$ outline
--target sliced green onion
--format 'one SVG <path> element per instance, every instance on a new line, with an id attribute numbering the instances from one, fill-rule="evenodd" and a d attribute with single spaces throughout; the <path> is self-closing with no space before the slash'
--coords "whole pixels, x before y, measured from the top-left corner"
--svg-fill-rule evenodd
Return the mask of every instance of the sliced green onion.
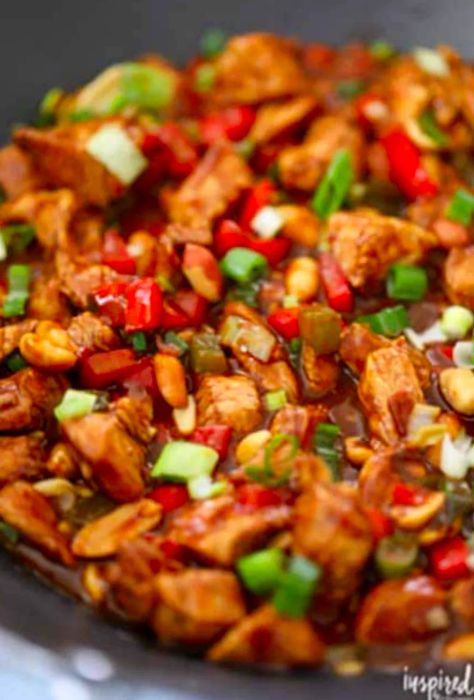
<path id="1" fill-rule="evenodd" d="M 474 211 L 474 195 L 467 191 L 462 189 L 458 189 L 453 196 L 446 210 L 446 216 L 450 219 L 466 226 L 470 225 Z"/>
<path id="2" fill-rule="evenodd" d="M 388 307 L 377 313 L 365 316 L 359 317 L 356 322 L 368 325 L 375 333 L 384 335 L 390 337 L 397 337 L 404 329 L 409 327 L 410 323 L 407 311 L 404 306 L 400 306 Z"/>
<path id="3" fill-rule="evenodd" d="M 24 314 L 26 303 L 28 299 L 28 290 L 30 278 L 30 265 L 16 264 L 10 265 L 7 271 L 8 292 L 5 298 L 2 312 L 4 317 L 12 317 Z"/>
<path id="4" fill-rule="evenodd" d="M 20 532 L 15 528 L 4 521 L 0 519 L 0 536 L 6 540 L 11 544 L 16 544 L 20 537 Z"/>
<path id="5" fill-rule="evenodd" d="M 297 437 L 293 435 L 282 433 L 278 433 L 265 445 L 263 466 L 250 466 L 246 468 L 245 473 L 252 480 L 270 487 L 275 487 L 287 484 L 290 477 L 293 460 L 297 453 L 299 448 L 299 441 Z M 290 447 L 289 453 L 277 461 L 275 466 L 273 462 L 274 456 L 274 452 L 286 442 Z M 275 473 L 274 467 L 277 466 L 282 473 Z"/>
<path id="6" fill-rule="evenodd" d="M 208 29 L 203 35 L 200 40 L 199 45 L 201 55 L 207 58 L 212 58 L 221 53 L 225 46 L 227 39 L 227 35 L 223 30 L 217 29 Z"/>
<path id="7" fill-rule="evenodd" d="M 319 354 L 325 354 L 335 352 L 338 350 L 340 344 L 341 326 L 341 321 L 338 313 L 323 304 L 312 304 L 311 306 L 302 309 L 299 315 L 299 323 L 301 336 L 302 340 L 306 342 Z"/>
<path id="8" fill-rule="evenodd" d="M 425 269 L 414 265 L 394 264 L 390 269 L 387 281 L 387 294 L 390 298 L 400 300 L 416 301 L 420 300 L 425 296 L 428 286 L 428 277 Z"/>
<path id="9" fill-rule="evenodd" d="M 270 593 L 276 588 L 283 573 L 283 568 L 285 556 L 282 550 L 278 548 L 267 548 L 242 557 L 236 561 L 236 569 L 243 583 L 247 589 L 258 595 L 264 595 Z"/>
<path id="10" fill-rule="evenodd" d="M 267 259 L 261 254 L 246 248 L 237 247 L 228 251 L 220 261 L 221 272 L 227 277 L 241 284 L 246 284 L 260 277 L 265 274 L 268 268 Z"/>
<path id="11" fill-rule="evenodd" d="M 282 301 L 283 308 L 294 308 L 299 306 L 299 301 L 297 297 L 292 295 L 285 295 L 283 298 L 283 303 Z"/>
<path id="12" fill-rule="evenodd" d="M 227 487 L 225 481 L 213 481 L 209 475 L 202 475 L 188 481 L 187 484 L 188 492 L 191 498 L 195 500 L 203 500 L 214 497 L 223 493 Z"/>
<path id="13" fill-rule="evenodd" d="M 203 93 L 208 92 L 213 88 L 215 80 L 215 69 L 213 65 L 208 63 L 204 63 L 197 68 L 194 77 L 194 87 L 197 92 Z"/>
<path id="14" fill-rule="evenodd" d="M 322 577 L 322 570 L 320 566 L 304 557 L 299 555 L 294 555 L 291 559 L 287 570 L 280 578 L 279 583 L 272 600 L 273 607 L 282 615 L 293 618 L 299 618 L 304 616 L 310 605 L 317 587 Z"/>
<path id="15" fill-rule="evenodd" d="M 189 349 L 189 344 L 185 341 L 178 335 L 172 331 L 168 331 L 164 337 L 164 341 L 167 345 L 171 345 L 177 348 L 179 352 L 179 356 L 184 355 Z"/>
<path id="16" fill-rule="evenodd" d="M 258 307 L 258 296 L 260 288 L 258 281 L 256 281 L 244 286 L 237 286 L 230 289 L 226 296 L 226 300 L 241 301 L 247 305 L 256 308 Z"/>
<path id="17" fill-rule="evenodd" d="M 428 48 L 422 47 L 414 48 L 413 55 L 416 63 L 424 72 L 437 77 L 445 77 L 449 75 L 450 69 L 448 64 L 443 56 L 438 51 Z"/>
<path id="18" fill-rule="evenodd" d="M 313 449 L 326 463 L 332 475 L 333 482 L 340 480 L 340 456 L 334 445 L 340 434 L 340 429 L 338 425 L 323 422 L 318 424 L 313 439 Z"/>
<path id="19" fill-rule="evenodd" d="M 49 89 L 42 99 L 39 105 L 39 118 L 37 122 L 37 126 L 44 127 L 54 124 L 55 118 L 55 111 L 59 102 L 65 93 L 62 89 L 56 87 Z"/>
<path id="20" fill-rule="evenodd" d="M 442 332 L 450 339 L 461 339 L 465 337 L 474 325 L 474 313 L 465 307 L 457 305 L 453 305 L 444 310 L 441 320 L 440 325 Z"/>
<path id="21" fill-rule="evenodd" d="M 87 153 L 98 161 L 124 185 L 129 185 L 146 169 L 148 162 L 124 128 L 116 124 L 105 124 L 97 130 L 85 144 L 85 149 Z"/>
<path id="22" fill-rule="evenodd" d="M 347 79 L 339 82 L 337 86 L 337 92 L 340 97 L 344 99 L 352 99 L 356 97 L 364 92 L 366 86 L 366 82 L 362 80 L 358 79 Z"/>
<path id="23" fill-rule="evenodd" d="M 210 476 L 219 459 L 217 451 L 212 448 L 205 445 L 184 441 L 177 440 L 166 444 L 151 471 L 151 475 L 155 478 L 160 478 L 173 481 L 188 482 L 202 476 Z"/>
<path id="24" fill-rule="evenodd" d="M 275 390 L 276 391 L 267 392 L 264 397 L 264 402 L 265 406 L 268 411 L 275 411 L 281 408 L 286 405 L 287 399 L 285 389 Z"/>
<path id="25" fill-rule="evenodd" d="M 376 566 L 380 574 L 385 578 L 397 578 L 404 577 L 414 567 L 418 554 L 418 546 L 415 539 L 409 535 L 399 533 L 381 539 L 378 544 L 375 553 L 375 560 Z"/>
<path id="26" fill-rule="evenodd" d="M 144 332 L 139 331 L 132 334 L 131 338 L 132 346 L 136 352 L 145 352 L 147 349 L 147 340 Z"/>
<path id="27" fill-rule="evenodd" d="M 213 333 L 196 333 L 191 337 L 190 350 L 190 360 L 193 371 L 198 373 L 209 372 L 221 373 L 227 370 L 227 361 L 224 353 L 219 343 L 219 338 Z"/>
<path id="28" fill-rule="evenodd" d="M 78 123 L 86 121 L 93 119 L 96 115 L 92 110 L 88 109 L 82 109 L 73 112 L 69 114 L 67 118 L 70 122 L 74 123 Z"/>
<path id="29" fill-rule="evenodd" d="M 392 44 L 384 40 L 376 40 L 369 45 L 369 50 L 373 58 L 380 61 L 384 61 L 389 59 L 393 57 L 396 53 L 396 51 Z"/>
<path id="30" fill-rule="evenodd" d="M 302 342 L 301 338 L 293 338 L 289 344 L 289 355 L 290 361 L 292 365 L 295 369 L 299 369 L 301 349 L 302 347 Z"/>
<path id="31" fill-rule="evenodd" d="M 169 73 L 155 66 L 147 65 L 143 63 L 126 63 L 122 65 L 121 86 L 121 91 L 120 95 L 126 104 L 131 104 L 144 109 L 154 110 L 158 110 L 168 105 L 173 97 L 174 86 L 174 82 Z"/>
<path id="32" fill-rule="evenodd" d="M 348 193 L 353 180 L 353 171 L 352 158 L 350 152 L 346 149 L 340 149 L 334 155 L 328 168 L 315 193 L 312 200 L 311 205 L 315 212 L 324 220 L 341 207 Z"/>
<path id="33" fill-rule="evenodd" d="M 60 423 L 69 419 L 78 418 L 87 415 L 93 411 L 97 400 L 97 395 L 93 393 L 85 391 L 72 389 L 68 389 L 63 396 L 61 402 L 55 407 L 54 412 L 56 418 Z"/>
<path id="34" fill-rule="evenodd" d="M 11 224 L 0 227 L 0 236 L 7 249 L 15 254 L 23 252 L 35 237 L 36 232 L 35 227 L 29 224 Z"/>
<path id="35" fill-rule="evenodd" d="M 28 364 L 19 351 L 15 351 L 8 355 L 5 360 L 5 363 L 10 372 L 14 373 L 23 369 L 28 366 Z"/>
<path id="36" fill-rule="evenodd" d="M 425 110 L 418 119 L 418 124 L 426 136 L 428 136 L 431 141 L 440 146 L 445 146 L 449 141 L 448 135 L 438 126 L 434 115 L 431 110 Z"/>
<path id="37" fill-rule="evenodd" d="M 245 138 L 240 141 L 235 143 L 234 146 L 237 153 L 243 158 L 247 160 L 251 158 L 255 151 L 256 147 L 256 143 L 252 140 L 248 138 Z"/>

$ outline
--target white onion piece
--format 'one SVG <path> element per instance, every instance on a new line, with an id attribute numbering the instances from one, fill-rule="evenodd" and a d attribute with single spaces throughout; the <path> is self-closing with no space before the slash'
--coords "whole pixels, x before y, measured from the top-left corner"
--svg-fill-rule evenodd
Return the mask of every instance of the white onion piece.
<path id="1" fill-rule="evenodd" d="M 97 130 L 85 145 L 85 149 L 88 154 L 98 161 L 124 185 L 129 185 L 146 169 L 148 162 L 139 149 L 124 129 L 117 124 L 110 123 L 103 126 Z"/>
<path id="2" fill-rule="evenodd" d="M 414 438 L 420 429 L 433 424 L 440 413 L 440 407 L 419 403 L 414 406 L 412 413 L 410 415 L 408 423 L 408 438 Z"/>
<path id="3" fill-rule="evenodd" d="M 446 335 L 442 330 L 439 321 L 437 321 L 429 328 L 421 333 L 417 333 L 411 328 L 405 329 L 404 333 L 411 344 L 418 349 L 423 349 L 426 345 L 440 342 L 441 343 L 445 343 L 448 339 Z"/>
<path id="4" fill-rule="evenodd" d="M 436 77 L 445 77 L 449 75 L 450 71 L 449 65 L 443 56 L 436 50 L 424 47 L 418 47 L 414 49 L 413 54 L 415 61 L 420 68 L 425 72 Z"/>
<path id="5" fill-rule="evenodd" d="M 459 449 L 453 442 L 449 435 L 445 435 L 441 447 L 441 469 L 446 476 L 455 479 L 464 479 L 470 466 L 469 461 L 469 452 Z"/>
<path id="6" fill-rule="evenodd" d="M 283 217 L 275 207 L 271 206 L 263 206 L 256 214 L 251 221 L 251 227 L 258 236 L 263 239 L 270 239 L 275 237 L 278 232 L 283 226 L 285 222 Z"/>
<path id="7" fill-rule="evenodd" d="M 453 360 L 457 367 L 462 367 L 473 368 L 474 366 L 473 358 L 474 352 L 474 345 L 472 341 L 460 341 L 455 344 L 453 350 Z"/>

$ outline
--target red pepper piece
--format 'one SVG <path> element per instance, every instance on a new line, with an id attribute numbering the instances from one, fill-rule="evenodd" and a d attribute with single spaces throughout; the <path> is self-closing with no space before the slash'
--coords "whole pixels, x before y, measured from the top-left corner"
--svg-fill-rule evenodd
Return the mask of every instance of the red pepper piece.
<path id="1" fill-rule="evenodd" d="M 381 141 L 388 158 L 391 178 L 394 183 L 409 199 L 434 196 L 439 190 L 437 183 L 433 181 L 421 161 L 421 152 L 401 128 L 396 128 L 384 136 Z"/>
<path id="2" fill-rule="evenodd" d="M 136 273 L 136 263 L 132 256 L 129 254 L 124 240 L 116 230 L 111 229 L 105 232 L 104 236 L 102 254 L 102 262 L 121 274 L 126 274 L 131 275 Z"/>
<path id="3" fill-rule="evenodd" d="M 369 521 L 374 539 L 377 541 L 393 533 L 393 524 L 389 517 L 379 510 L 371 508 L 367 508 L 365 512 Z"/>
<path id="4" fill-rule="evenodd" d="M 123 381 L 123 385 L 129 390 L 135 388 L 140 387 L 149 393 L 153 399 L 158 399 L 160 395 L 156 380 L 156 376 L 152 362 L 149 357 L 145 357 L 140 360 L 135 362 L 135 364 L 131 371 Z"/>
<path id="5" fill-rule="evenodd" d="M 279 236 L 275 238 L 267 240 L 251 238 L 249 247 L 253 250 L 265 256 L 270 266 L 274 267 L 288 255 L 292 244 L 291 240 L 282 236 Z"/>
<path id="6" fill-rule="evenodd" d="M 116 327 L 125 325 L 125 310 L 126 302 L 125 297 L 128 283 L 123 280 L 116 281 L 102 285 L 94 292 L 93 297 L 100 314 L 106 318 L 112 326 Z"/>
<path id="7" fill-rule="evenodd" d="M 150 492 L 146 497 L 155 501 L 161 505 L 164 514 L 171 512 L 184 505 L 189 501 L 189 496 L 186 487 L 182 485 L 172 484 L 165 484 L 159 486 Z"/>
<path id="8" fill-rule="evenodd" d="M 221 460 L 225 459 L 227 455 L 231 438 L 232 430 L 229 426 L 221 425 L 208 425 L 196 429 L 191 436 L 190 440 L 213 448 L 218 452 Z"/>
<path id="9" fill-rule="evenodd" d="M 299 308 L 290 308 L 288 309 L 279 309 L 268 316 L 267 320 L 270 326 L 280 335 L 286 340 L 289 341 L 300 336 L 299 320 Z"/>
<path id="10" fill-rule="evenodd" d="M 467 543 L 460 535 L 454 537 L 433 545 L 430 552 L 430 560 L 433 571 L 436 577 L 442 580 L 447 580 L 460 578 L 469 575 L 470 570 L 467 564 L 467 559 L 469 555 L 469 549 Z"/>
<path id="11" fill-rule="evenodd" d="M 229 219 L 223 219 L 218 226 L 214 236 L 214 246 L 217 257 L 222 257 L 231 249 L 237 247 L 243 247 L 248 248 L 250 243 L 250 237 L 242 231 L 241 227 L 235 222 Z"/>
<path id="12" fill-rule="evenodd" d="M 187 315 L 188 319 L 187 325 L 194 326 L 198 326 L 202 324 L 205 318 L 207 309 L 207 301 L 193 290 L 179 290 L 173 297 L 174 304 L 183 312 Z"/>
<path id="13" fill-rule="evenodd" d="M 384 103 L 380 96 L 373 92 L 365 92 L 357 97 L 354 102 L 354 107 L 359 124 L 365 129 L 370 128 L 377 120 L 376 111 L 377 105 L 382 111 L 384 107 Z M 373 109 L 374 115 L 372 115 L 371 109 Z"/>
<path id="14" fill-rule="evenodd" d="M 415 486 L 401 482 L 399 482 L 394 487 L 392 494 L 392 502 L 394 505 L 409 506 L 414 506 L 421 505 L 426 499 L 425 493 Z"/>
<path id="15" fill-rule="evenodd" d="M 202 139 L 206 144 L 211 144 L 218 140 L 225 138 L 235 141 L 243 139 L 249 131 L 255 119 L 255 112 L 251 107 L 244 105 L 229 107 L 219 112 L 210 113 L 201 119 L 199 123 L 199 130 Z"/>
<path id="16" fill-rule="evenodd" d="M 278 490 L 265 487 L 259 484 L 245 484 L 239 488 L 237 494 L 237 499 L 240 504 L 254 509 L 258 509 L 266 507 L 277 506 L 282 504 L 284 499 Z"/>
<path id="17" fill-rule="evenodd" d="M 267 178 L 262 180 L 253 186 L 248 193 L 242 208 L 239 220 L 239 224 L 243 230 L 250 228 L 250 223 L 258 211 L 263 207 L 270 204 L 273 196 L 276 190 L 274 183 L 269 179 Z"/>
<path id="18" fill-rule="evenodd" d="M 354 302 L 353 294 L 348 281 L 338 263 L 330 253 L 322 253 L 320 256 L 320 267 L 321 277 L 328 304 L 333 309 L 339 312 L 348 312 L 352 310 Z"/>
<path id="19" fill-rule="evenodd" d="M 452 361 L 453 359 L 453 355 L 454 347 L 449 345 L 438 345 L 437 348 L 446 358 Z"/>
<path id="20" fill-rule="evenodd" d="M 113 384 L 121 382 L 129 376 L 135 368 L 137 363 L 131 349 L 119 349 L 106 352 L 95 353 L 82 359 L 80 368 L 81 382 L 86 388 L 97 389 L 102 389 Z"/>
<path id="21" fill-rule="evenodd" d="M 129 285 L 127 292 L 127 305 L 125 315 L 127 332 L 141 331 L 146 330 L 152 330 L 158 327 L 160 323 L 162 310 L 162 293 L 158 284 L 151 278 L 145 278 L 136 280 Z"/>
<path id="22" fill-rule="evenodd" d="M 174 177 L 184 177 L 190 174 L 194 169 L 198 160 L 197 152 L 195 146 L 189 137 L 179 125 L 173 122 L 167 122 L 152 130 L 146 133 L 142 145 L 142 151 L 150 161 L 152 165 L 155 160 L 163 166 L 164 170 Z"/>
<path id="23" fill-rule="evenodd" d="M 190 325 L 189 318 L 186 313 L 177 307 L 172 300 L 165 300 L 164 302 L 161 323 L 161 327 L 165 330 L 181 329 Z"/>
<path id="24" fill-rule="evenodd" d="M 160 548 L 165 556 L 170 559 L 181 561 L 185 558 L 185 550 L 182 544 L 170 539 L 166 539 L 161 543 Z"/>

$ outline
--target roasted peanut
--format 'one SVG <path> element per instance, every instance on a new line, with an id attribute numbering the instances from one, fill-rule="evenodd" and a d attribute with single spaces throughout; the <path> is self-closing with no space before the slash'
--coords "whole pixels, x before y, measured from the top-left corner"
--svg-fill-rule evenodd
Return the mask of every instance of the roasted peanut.
<path id="1" fill-rule="evenodd" d="M 447 402 L 458 412 L 467 415 L 474 415 L 474 372 L 467 368 L 460 367 L 456 368 L 451 368 L 443 370 L 440 375 L 440 387 L 443 395 Z"/>
<path id="2" fill-rule="evenodd" d="M 97 605 L 103 601 L 107 592 L 107 583 L 101 575 L 99 565 L 91 563 L 86 566 L 83 573 L 82 580 L 83 585 L 92 602 Z"/>
<path id="3" fill-rule="evenodd" d="M 366 460 L 370 458 L 373 454 L 373 451 L 368 444 L 359 438 L 355 437 L 349 437 L 345 439 L 344 444 L 347 458 L 353 465 L 362 466 Z"/>
<path id="4" fill-rule="evenodd" d="M 170 355 L 162 354 L 156 354 L 153 360 L 156 379 L 159 390 L 168 404 L 175 408 L 182 408 L 186 407 L 188 398 L 187 395 L 185 371 L 182 364 L 179 359 Z"/>
<path id="5" fill-rule="evenodd" d="M 452 660 L 467 660 L 474 659 L 474 633 L 464 633 L 446 642 L 443 648 L 443 657 Z"/>
<path id="6" fill-rule="evenodd" d="M 137 274 L 140 276 L 154 275 L 157 264 L 157 247 L 156 238 L 146 231 L 137 231 L 130 236 L 128 240 L 127 249 L 130 255 L 135 259 Z"/>
<path id="7" fill-rule="evenodd" d="M 34 332 L 27 333 L 21 338 L 19 346 L 21 353 L 27 362 L 36 367 L 56 371 L 68 370 L 77 363 L 76 348 L 69 337 L 67 333 L 60 325 L 50 321 L 41 321 Z"/>
<path id="8" fill-rule="evenodd" d="M 244 464 L 250 461 L 269 440 L 272 436 L 272 433 L 268 430 L 260 430 L 251 433 L 244 437 L 237 445 L 235 453 L 236 461 L 240 464 Z"/>
<path id="9" fill-rule="evenodd" d="M 296 205 L 281 205 L 276 208 L 285 222 L 282 230 L 283 234 L 295 242 L 308 247 L 314 247 L 318 244 L 320 223 L 314 214 L 305 207 Z"/>
<path id="10" fill-rule="evenodd" d="M 390 514 L 397 525 L 406 530 L 418 530 L 425 526 L 444 506 L 445 498 L 445 494 L 440 492 L 433 492 L 421 505 L 413 506 L 392 506 Z"/>
<path id="11" fill-rule="evenodd" d="M 161 519 L 162 510 L 160 505 L 149 499 L 142 499 L 138 501 L 120 506 L 108 514 L 88 524 L 79 531 L 73 540 L 72 549 L 75 554 L 81 557 L 93 558 L 109 556 L 115 553 L 123 542 L 130 540 L 154 528 Z"/>
<path id="12" fill-rule="evenodd" d="M 300 301 L 308 301 L 315 298 L 319 285 L 319 267 L 317 261 L 311 257 L 303 256 L 293 260 L 288 266 L 285 273 L 285 286 L 287 294 L 295 297 Z"/>
<path id="13" fill-rule="evenodd" d="M 47 464 L 48 471 L 51 472 L 58 477 L 66 478 L 70 478 L 76 475 L 78 471 L 77 459 L 73 452 L 72 448 L 68 445 L 64 443 L 57 443 L 53 448 L 49 456 Z"/>
<path id="14" fill-rule="evenodd" d="M 173 419 L 178 430 L 183 435 L 187 435 L 192 433 L 196 426 L 196 403 L 194 397 L 189 395 L 186 406 L 183 408 L 175 408 L 172 413 Z"/>

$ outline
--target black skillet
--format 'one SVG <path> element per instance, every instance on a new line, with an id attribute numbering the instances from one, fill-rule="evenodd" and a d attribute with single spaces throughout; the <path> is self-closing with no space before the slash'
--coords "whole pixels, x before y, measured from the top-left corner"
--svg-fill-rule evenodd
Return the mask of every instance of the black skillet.
<path id="1" fill-rule="evenodd" d="M 210 25 L 233 33 L 262 29 L 336 44 L 355 37 L 364 39 L 385 38 L 404 48 L 441 42 L 453 44 L 467 56 L 474 54 L 471 47 L 474 24 L 474 0 L 82 0 L 0 0 L 0 135 L 6 141 L 11 125 L 31 115 L 39 98 L 50 86 L 70 87 L 88 80 L 104 66 L 147 50 L 157 51 L 179 62 L 195 53 L 198 38 Z M 92 646 L 107 653 L 115 668 L 115 675 L 106 683 L 89 685 L 89 697 L 119 700 L 199 700 L 204 699 L 249 700 L 260 696 L 272 700 L 328 700 L 348 698 L 371 700 L 411 697 L 403 691 L 401 677 L 370 674 L 356 679 L 336 678 L 323 673 L 263 674 L 214 667 L 197 660 L 158 650 L 153 643 L 98 618 L 93 612 L 49 589 L 4 554 L 0 554 L 0 698 L 50 698 L 50 692 L 35 691 L 38 667 L 35 647 L 8 646 L 10 633 L 55 653 L 52 669 L 70 671 L 69 652 L 76 646 Z M 64 700 L 74 700 L 73 689 L 63 694 Z M 23 672 L 23 679 L 12 672 Z"/>

